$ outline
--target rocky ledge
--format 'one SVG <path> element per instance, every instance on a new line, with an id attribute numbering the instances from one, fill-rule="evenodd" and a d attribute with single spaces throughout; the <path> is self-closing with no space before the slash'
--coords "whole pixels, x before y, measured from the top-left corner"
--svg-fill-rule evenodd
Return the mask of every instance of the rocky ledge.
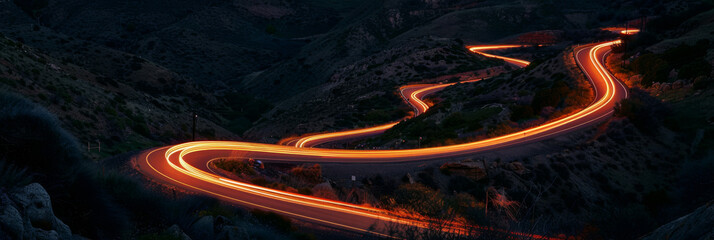
<path id="1" fill-rule="evenodd" d="M 693 212 L 669 223 L 665 224 L 646 236 L 641 239 L 643 240 L 668 239 L 694 239 L 709 240 L 714 239 L 714 200 L 699 208 L 698 208 Z"/>
<path id="2" fill-rule="evenodd" d="M 6 192 L 0 188 L 0 239 L 6 237 L 10 239 L 35 239 L 39 240 L 62 239 L 73 239 L 74 237 L 71 232 L 70 228 L 54 215 L 49 194 L 39 183 L 33 183 L 23 187 Z M 81 237 L 75 236 L 80 239 Z"/>

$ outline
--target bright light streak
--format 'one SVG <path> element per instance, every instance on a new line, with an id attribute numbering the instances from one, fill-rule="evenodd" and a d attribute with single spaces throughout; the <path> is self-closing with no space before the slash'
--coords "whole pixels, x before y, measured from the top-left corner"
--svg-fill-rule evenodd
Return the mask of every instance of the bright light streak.
<path id="1" fill-rule="evenodd" d="M 301 206 L 313 209 L 323 209 L 346 217 L 353 216 L 365 217 L 377 221 L 392 222 L 405 225 L 425 228 L 435 220 L 422 216 L 392 212 L 381 209 L 308 196 L 258 186 L 227 179 L 201 169 L 209 160 L 200 154 L 206 153 L 226 155 L 237 151 L 261 160 L 275 160 L 285 162 L 381 163 L 414 161 L 467 155 L 482 151 L 534 141 L 565 132 L 603 120 L 612 114 L 615 100 L 627 96 L 626 87 L 621 83 L 615 80 L 602 64 L 601 59 L 616 41 L 604 43 L 582 48 L 576 52 L 575 58 L 596 89 L 596 100 L 581 111 L 539 126 L 514 133 L 470 143 L 431 148 L 396 150 L 360 150 L 299 148 L 291 146 L 243 142 L 217 141 L 205 141 L 184 143 L 161 149 L 165 151 L 162 157 L 155 153 L 158 149 L 146 154 L 145 163 L 154 171 L 146 173 L 162 177 L 175 184 L 197 191 L 209 194 L 244 205 L 265 209 L 292 216 L 346 229 L 387 236 L 380 232 L 296 213 L 295 208 L 278 208 L 244 200 L 230 196 L 239 192 L 274 200 L 293 206 Z M 410 93 L 410 100 L 415 108 L 415 114 L 423 113 L 429 107 L 420 99 L 427 93 L 453 84 L 427 85 Z M 506 231 L 476 226 L 469 226 L 461 222 L 449 222 L 443 231 L 462 233 L 471 228 L 490 231 Z M 547 237 L 515 232 L 507 232 L 512 236 L 527 236 L 533 239 L 552 239 Z M 207 183 L 211 186 L 221 186 L 220 190 L 210 189 L 194 186 Z M 584 63 L 577 57 L 587 49 L 588 61 Z M 369 129 L 353 130 L 352 134 L 356 134 L 373 131 Z M 475 53 L 492 47 L 485 48 L 471 47 Z M 392 127 L 387 124 L 373 128 L 386 128 Z M 515 45 L 503 45 L 507 46 L 520 47 Z"/>
<path id="2" fill-rule="evenodd" d="M 624 30 L 620 31 L 621 34 L 628 35 L 633 35 L 638 33 L 641 31 L 638 29 L 627 29 L 629 30 Z"/>
<path id="3" fill-rule="evenodd" d="M 329 142 L 351 139 L 364 136 L 370 136 L 380 134 L 402 121 L 411 118 L 406 117 L 401 120 L 377 126 L 359 129 L 311 135 L 299 138 L 292 138 L 281 140 L 278 144 L 285 145 L 291 145 L 302 148 L 315 146 Z M 413 116 L 414 117 L 426 112 L 430 106 L 422 100 L 426 95 L 443 89 L 457 83 L 450 83 L 448 84 L 419 84 L 407 85 L 400 88 L 400 93 L 403 99 L 415 109 Z M 526 45 L 484 45 L 482 46 L 470 46 L 466 47 L 471 51 L 488 57 L 500 59 L 520 67 L 524 67 L 530 64 L 528 61 L 489 54 L 482 51 L 505 49 L 512 48 L 529 47 Z M 404 95 L 405 90 L 410 90 L 415 88 L 419 88 L 411 93 L 408 98 Z M 479 81 L 477 80 L 467 80 L 460 83 Z"/>
<path id="4" fill-rule="evenodd" d="M 512 58 L 489 54 L 481 52 L 487 50 L 504 49 L 513 48 L 528 47 L 528 45 L 493 45 L 491 46 L 473 46 L 467 47 L 470 51 L 489 57 L 494 58 L 501 59 L 507 62 L 515 65 L 521 67 L 525 67 L 531 63 L 528 61 Z"/>

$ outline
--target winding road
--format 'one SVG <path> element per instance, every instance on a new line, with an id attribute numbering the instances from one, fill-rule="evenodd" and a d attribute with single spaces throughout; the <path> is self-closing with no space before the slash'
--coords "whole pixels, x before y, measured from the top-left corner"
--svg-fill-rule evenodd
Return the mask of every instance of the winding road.
<path id="1" fill-rule="evenodd" d="M 381 125 L 366 128 L 328 133 L 312 134 L 302 137 L 294 137 L 281 140 L 277 144 L 299 147 L 316 147 L 324 143 L 349 140 L 360 139 L 375 136 L 381 134 L 402 121 L 418 116 L 424 113 L 429 109 L 429 105 L 422 100 L 426 96 L 444 89 L 458 83 L 468 83 L 483 80 L 481 79 L 473 79 L 455 83 L 439 84 L 413 84 L 402 86 L 399 90 L 402 99 L 413 108 L 412 116 L 408 116 L 396 121 Z M 518 67 L 525 67 L 531 63 L 524 60 L 506 57 L 486 53 L 483 51 L 494 50 L 498 50 L 514 48 L 531 47 L 527 45 L 484 45 L 480 46 L 466 46 L 470 51 L 488 57 L 500 59 Z"/>
<path id="2" fill-rule="evenodd" d="M 214 174 L 207 165 L 212 159 L 231 157 L 247 157 L 268 161 L 297 163 L 301 162 L 320 163 L 374 163 L 420 161 L 466 156 L 476 153 L 539 141 L 547 138 L 551 138 L 584 128 L 605 120 L 611 116 L 616 102 L 627 97 L 627 88 L 607 71 L 603 65 L 604 59 L 615 41 L 577 47 L 574 56 L 578 64 L 594 86 L 595 99 L 589 106 L 571 115 L 523 131 L 470 143 L 430 148 L 395 150 L 360 150 L 300 148 L 319 144 L 323 141 L 331 141 L 337 133 L 323 134 L 321 139 L 293 142 L 301 147 L 270 144 L 224 141 L 205 141 L 191 142 L 148 150 L 137 157 L 136 164 L 142 173 L 158 182 L 182 188 L 189 191 L 212 196 L 239 205 L 271 211 L 302 220 L 337 228 L 386 236 L 390 225 L 397 224 L 426 228 L 432 220 L 417 216 L 409 216 L 381 209 L 335 201 L 270 189 L 231 180 Z M 408 101 L 415 107 L 415 116 L 428 110 L 428 105 L 419 103 L 424 95 L 449 84 L 427 86 L 405 87 L 399 90 L 410 97 Z M 348 131 L 346 136 L 356 136 L 383 131 L 397 123 L 391 123 L 371 128 Z M 450 223 L 443 231 L 459 232 L 474 228 L 483 231 L 498 231 L 491 229 L 483 229 L 477 226 L 467 226 L 460 223 Z M 513 236 L 525 236 L 538 239 L 549 239 L 542 236 L 509 232 Z M 521 60 L 491 55 L 513 63 Z M 469 47 L 472 51 L 480 53 L 488 48 Z M 528 65 L 524 61 L 519 64 Z"/>

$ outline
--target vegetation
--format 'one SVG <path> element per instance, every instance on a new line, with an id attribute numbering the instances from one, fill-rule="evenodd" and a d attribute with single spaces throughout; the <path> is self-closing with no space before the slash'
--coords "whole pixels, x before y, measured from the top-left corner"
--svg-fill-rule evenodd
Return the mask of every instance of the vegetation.
<path id="1" fill-rule="evenodd" d="M 27 174 L 27 169 L 17 167 L 9 163 L 5 160 L 0 160 L 0 189 L 11 189 L 24 186 L 32 182 L 32 177 Z"/>
<path id="2" fill-rule="evenodd" d="M 52 199 L 56 214 L 75 231 L 86 236 L 94 237 L 105 236 L 118 236 L 127 225 L 125 218 L 116 209 L 117 205 L 103 189 L 96 179 L 90 163 L 80 153 L 75 139 L 60 127 L 56 118 L 42 108 L 26 100 L 14 95 L 0 92 L 0 131 L 3 135 L 0 153 L 0 158 L 5 160 L 4 166 L 14 166 L 19 169 L 26 169 L 26 173 L 46 188 Z"/>
<path id="3" fill-rule="evenodd" d="M 216 167 L 233 173 L 240 176 L 245 175 L 251 176 L 256 174 L 256 172 L 253 168 L 247 161 L 241 160 L 235 160 L 219 159 L 213 162 Z"/>
<path id="4" fill-rule="evenodd" d="M 266 211 L 255 209 L 250 212 L 257 220 L 265 224 L 265 225 L 272 226 L 276 229 L 283 232 L 289 232 L 294 231 L 294 226 L 292 226 L 292 221 L 288 218 L 270 211 Z"/>
<path id="5" fill-rule="evenodd" d="M 535 95 L 532 100 L 531 105 L 534 113 L 540 113 L 542 109 L 549 106 L 554 107 L 559 107 L 565 98 L 571 90 L 565 82 L 561 80 L 557 80 L 552 83 L 551 88 L 546 88 L 536 91 Z"/>
<path id="6" fill-rule="evenodd" d="M 368 125 L 381 124 L 383 123 L 397 120 L 406 116 L 407 112 L 399 106 L 402 106 L 401 99 L 395 95 L 389 94 L 385 94 L 383 95 L 377 95 L 367 98 L 361 100 L 356 103 L 356 109 L 359 113 L 353 115 L 357 120 L 358 125 Z"/>
<path id="7" fill-rule="evenodd" d="M 651 53 L 644 54 L 638 57 L 629 65 L 629 69 L 637 73 L 642 74 L 642 79 L 641 83 L 643 87 L 648 87 L 655 83 L 659 83 L 668 82 L 676 79 L 670 79 L 670 73 L 673 69 L 679 73 L 677 76 L 681 79 L 694 79 L 701 76 L 708 76 L 712 69 L 711 65 L 706 62 L 704 58 L 711 43 L 707 40 L 702 40 L 693 45 L 681 45 L 677 47 L 669 49 L 664 52 L 659 54 Z"/>
<path id="8" fill-rule="evenodd" d="M 639 89 L 635 88 L 630 91 L 629 97 L 620 101 L 615 107 L 615 115 L 628 118 L 640 131 L 647 133 L 653 133 L 657 132 L 658 128 L 662 123 L 662 119 L 666 112 L 664 105 L 657 99 L 652 97 L 646 92 Z"/>
<path id="9" fill-rule="evenodd" d="M 482 121 L 493 117 L 503 110 L 499 107 L 495 107 L 485 108 L 474 111 L 469 111 L 455 112 L 448 115 L 439 123 L 433 120 L 428 117 L 439 112 L 447 103 L 441 103 L 434 106 L 427 112 L 415 118 L 409 119 L 398 124 L 387 131 L 376 140 L 380 141 L 384 141 L 392 139 L 401 139 L 413 141 L 420 141 L 421 146 L 431 146 L 440 144 L 451 141 L 463 141 L 458 139 L 459 133 L 469 132 L 473 132 L 483 129 Z"/>
<path id="10" fill-rule="evenodd" d="M 75 139 L 61 127 L 55 117 L 42 108 L 14 94 L 0 92 L 0 132 L 3 137 L 0 140 L 0 188 L 11 188 L 21 186 L 31 181 L 39 182 L 50 194 L 55 214 L 70 227 L 73 233 L 92 238 L 130 238 L 137 235 L 143 238 L 166 237 L 165 235 L 145 235 L 146 231 L 155 233 L 171 225 L 176 224 L 191 236 L 198 236 L 191 229 L 191 225 L 201 216 L 209 213 L 229 218 L 236 222 L 250 221 L 245 215 L 233 207 L 227 206 L 212 198 L 191 196 L 179 197 L 176 189 L 168 189 L 169 194 L 151 189 L 147 189 L 142 181 L 122 171 L 127 158 L 120 156 L 100 166 L 84 157 L 80 151 Z M 267 232 L 266 227 L 253 227 L 247 230 L 249 235 L 255 235 Z"/>
<path id="11" fill-rule="evenodd" d="M 271 164 L 263 165 L 258 166 L 255 160 L 231 159 L 220 159 L 213 162 L 214 166 L 218 168 L 235 174 L 236 180 L 240 181 L 249 182 L 256 185 L 279 190 L 333 199 L 338 199 L 337 195 L 323 177 L 320 164 L 291 166 L 287 170 L 280 164 L 275 165 Z"/>
<path id="12" fill-rule="evenodd" d="M 37 17 L 37 13 L 48 5 L 49 1 L 47 0 L 13 0 L 14 3 L 30 16 Z"/>
<path id="13" fill-rule="evenodd" d="M 315 184 L 318 183 L 323 182 L 321 167 L 319 164 L 315 164 L 311 166 L 302 165 L 293 168 L 288 172 L 292 175 L 302 181 Z"/>
<path id="14" fill-rule="evenodd" d="M 226 128 L 238 134 L 242 134 L 253 125 L 253 123 L 262 117 L 262 114 L 272 109 L 273 105 L 266 101 L 245 93 L 237 92 L 229 92 L 222 96 L 222 100 L 227 104 L 220 106 L 222 108 L 214 108 L 214 110 L 222 115 L 227 121 L 225 124 Z"/>

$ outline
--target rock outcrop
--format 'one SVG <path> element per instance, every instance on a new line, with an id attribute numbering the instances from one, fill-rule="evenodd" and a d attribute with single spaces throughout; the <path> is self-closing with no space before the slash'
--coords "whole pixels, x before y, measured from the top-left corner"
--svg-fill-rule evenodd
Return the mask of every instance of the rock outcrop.
<path id="1" fill-rule="evenodd" d="M 70 228 L 54 215 L 49 194 L 39 183 L 33 183 L 23 187 L 6 193 L 0 191 L 0 236 L 7 236 L 11 239 L 71 239 L 73 238 Z"/>
<path id="2" fill-rule="evenodd" d="M 712 201 L 701 207 L 700 207 L 691 213 L 664 225 L 658 228 L 646 236 L 641 239 L 643 240 L 668 239 L 696 239 L 707 240 L 714 239 L 714 201 Z"/>

